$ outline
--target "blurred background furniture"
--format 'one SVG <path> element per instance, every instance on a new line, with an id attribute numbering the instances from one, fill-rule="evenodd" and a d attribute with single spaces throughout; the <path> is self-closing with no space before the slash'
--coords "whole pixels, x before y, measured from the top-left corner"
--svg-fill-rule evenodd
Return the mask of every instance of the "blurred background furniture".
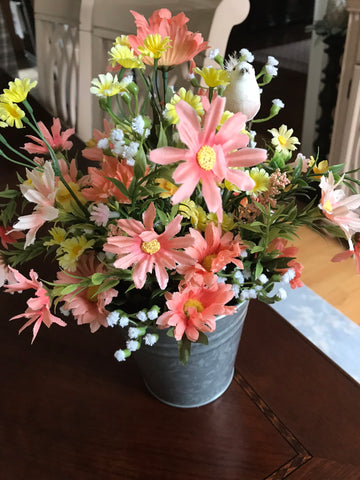
<path id="1" fill-rule="evenodd" d="M 39 90 L 40 99 L 53 114 L 59 116 L 65 124 L 75 126 L 78 135 L 84 139 L 91 137 L 93 128 L 101 128 L 102 120 L 102 113 L 99 109 L 97 99 L 92 96 L 89 91 L 91 79 L 106 71 L 107 61 L 107 53 L 117 35 L 135 33 L 134 21 L 129 9 L 141 12 L 147 19 L 154 10 L 159 9 L 159 3 L 152 1 L 134 2 L 107 0 L 65 0 L 61 2 L 44 0 L 35 0 L 35 19 L 36 29 Z M 168 0 L 161 6 L 169 8 L 174 15 L 182 11 L 190 17 L 189 30 L 198 31 L 224 54 L 231 28 L 245 19 L 249 11 L 249 0 L 203 0 L 195 2 L 187 0 L 180 3 L 176 0 Z"/>
<path id="2" fill-rule="evenodd" d="M 334 122 L 330 154 L 329 158 L 331 163 L 345 163 L 345 170 L 351 170 L 360 167 L 360 0 L 347 0 L 346 5 L 349 12 L 349 19 L 341 72 Z M 359 172 L 357 178 L 360 178 Z"/>

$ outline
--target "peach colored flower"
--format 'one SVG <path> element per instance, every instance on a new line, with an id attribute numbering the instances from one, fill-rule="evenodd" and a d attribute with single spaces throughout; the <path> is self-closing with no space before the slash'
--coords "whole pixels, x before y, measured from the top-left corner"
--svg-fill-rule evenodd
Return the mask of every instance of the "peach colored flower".
<path id="1" fill-rule="evenodd" d="M 335 255 L 331 260 L 333 262 L 341 262 L 353 256 L 354 256 L 355 260 L 356 268 L 356 272 L 359 276 L 360 274 L 360 233 L 356 233 L 355 236 L 355 243 L 353 247 L 353 249 L 350 249 Z"/>
<path id="2" fill-rule="evenodd" d="M 353 248 L 351 238 L 353 234 L 360 231 L 360 217 L 359 213 L 354 211 L 360 207 L 360 194 L 346 196 L 343 190 L 335 188 L 341 183 L 342 179 L 341 179 L 335 184 L 332 172 L 330 171 L 327 178 L 323 175 L 320 182 L 320 187 L 322 192 L 319 207 L 327 218 L 339 226 L 344 232 L 348 240 L 350 249 L 351 251 Z"/>
<path id="3" fill-rule="evenodd" d="M 65 302 L 66 309 L 71 310 L 74 317 L 79 325 L 84 324 L 89 324 L 92 333 L 98 330 L 102 326 L 107 327 L 108 324 L 106 319 L 109 313 L 105 307 L 111 303 L 112 299 L 118 295 L 117 290 L 111 288 L 97 294 L 98 286 L 94 286 L 85 289 L 79 288 L 70 294 L 66 294 L 62 298 Z M 74 276 L 82 277 L 84 278 L 89 277 L 95 273 L 105 273 L 106 267 L 97 260 L 94 251 L 82 256 L 78 261 L 76 271 L 69 274 L 65 271 L 61 271 L 57 273 L 57 279 L 55 283 L 62 284 L 73 284 L 75 280 Z"/>
<path id="4" fill-rule="evenodd" d="M 104 120 L 104 132 L 99 131 L 101 130 L 94 129 L 93 134 L 93 138 L 87 143 L 87 147 L 82 150 L 82 156 L 90 160 L 102 162 L 105 158 L 112 158 L 105 155 L 104 154 L 102 149 L 97 146 L 99 141 L 105 138 L 109 138 L 111 131 L 111 127 L 110 123 L 106 120 Z"/>
<path id="5" fill-rule="evenodd" d="M 124 269 L 134 265 L 133 280 L 136 288 L 141 289 L 145 284 L 147 273 L 151 273 L 155 268 L 155 274 L 158 282 L 161 289 L 165 289 L 168 282 L 168 276 L 167 269 L 173 270 L 177 264 L 185 264 L 189 265 L 194 262 L 188 254 L 178 250 L 188 247 L 193 243 L 193 239 L 188 235 L 181 237 L 174 237 L 180 231 L 182 216 L 178 215 L 167 225 L 164 232 L 160 234 L 156 233 L 153 227 L 153 223 L 156 215 L 156 210 L 152 202 L 143 214 L 143 223 L 134 219 L 121 219 L 117 221 L 118 228 L 123 232 L 123 235 L 108 237 L 107 242 L 104 246 L 104 251 L 117 254 L 117 258 L 113 265 L 117 268 Z"/>
<path id="6" fill-rule="evenodd" d="M 303 286 L 304 285 L 301 279 L 301 274 L 303 269 L 303 265 L 294 258 L 287 263 L 288 268 L 275 269 L 283 274 L 287 272 L 291 268 L 294 273 L 294 278 L 291 279 L 289 283 L 292 289 L 295 289 Z M 276 238 L 276 239 L 272 241 L 268 248 L 268 251 L 279 250 L 280 254 L 278 258 L 285 257 L 296 257 L 298 252 L 298 248 L 293 246 L 291 247 L 287 247 L 287 240 L 285 239 Z"/>
<path id="7" fill-rule="evenodd" d="M 148 21 L 141 15 L 133 10 L 131 12 L 135 19 L 135 23 L 137 27 L 137 35 L 129 35 L 128 38 L 130 45 L 138 54 L 139 52 L 138 47 L 143 45 L 144 39 L 149 35 L 156 34 L 160 34 L 162 38 L 169 37 L 171 42 L 171 47 L 165 51 L 159 60 L 158 66 L 169 67 L 185 63 L 191 61 L 191 70 L 195 65 L 192 59 L 200 52 L 208 48 L 208 43 L 204 41 L 201 34 L 188 31 L 186 24 L 189 20 L 183 12 L 173 17 L 170 11 L 166 7 L 153 12 Z M 143 60 L 147 65 L 153 65 L 153 59 L 146 56 Z"/>
<path id="8" fill-rule="evenodd" d="M 216 129 L 220 122 L 225 107 L 225 98 L 218 96 L 213 100 L 209 109 L 206 113 L 203 128 L 201 128 L 200 122 L 194 109 L 181 99 L 175 107 L 180 120 L 177 127 L 182 141 L 189 149 L 184 149 L 172 147 L 164 147 L 153 150 L 150 154 L 150 160 L 155 163 L 164 165 L 181 162 L 173 174 L 174 181 L 181 185 L 172 198 L 174 205 L 190 197 L 200 181 L 202 185 L 202 192 L 209 211 L 216 212 L 220 223 L 222 219 L 222 200 L 220 190 L 217 185 L 225 179 L 236 186 L 241 190 L 248 191 L 252 189 L 255 183 L 246 173 L 241 170 L 234 169 L 234 167 L 250 167 L 262 162 L 266 159 L 266 150 L 251 148 L 245 148 L 250 138 L 241 132 L 245 125 L 246 117 L 241 113 L 236 114 L 224 122 L 217 133 Z"/>
<path id="9" fill-rule="evenodd" d="M 133 178 L 133 167 L 127 165 L 125 160 L 120 161 L 114 157 L 105 157 L 103 162 L 99 168 L 91 167 L 88 168 L 88 187 L 82 189 L 82 193 L 86 200 L 101 203 L 105 203 L 113 197 L 121 203 L 130 203 L 130 200 L 106 177 L 110 177 L 121 181 L 127 189 L 128 188 Z"/>
<path id="10" fill-rule="evenodd" d="M 20 239 L 25 237 L 24 233 L 22 232 L 13 230 L 12 227 L 6 227 L 0 226 L 0 238 L 2 246 L 7 250 L 8 250 L 8 244 L 12 244 L 17 242 Z"/>
<path id="11" fill-rule="evenodd" d="M 239 236 L 234 237 L 232 233 L 228 232 L 222 235 L 221 227 L 217 226 L 212 222 L 207 225 L 205 232 L 205 237 L 198 231 L 194 229 L 190 228 L 190 234 L 195 243 L 184 251 L 197 262 L 193 265 L 180 265 L 176 270 L 185 276 L 185 282 L 201 284 L 205 283 L 211 280 L 214 274 L 220 271 L 229 263 L 233 263 L 243 269 L 243 264 L 238 258 L 242 249 L 247 248 L 241 244 Z"/>
<path id="12" fill-rule="evenodd" d="M 214 281 L 208 286 L 188 286 L 178 292 L 172 293 L 167 292 L 165 295 L 167 306 L 169 311 L 162 314 L 156 322 L 160 329 L 175 326 L 174 335 L 176 340 L 181 340 L 184 333 L 189 340 L 195 342 L 199 336 L 199 332 L 211 332 L 215 330 L 216 326 L 215 317 L 219 315 L 228 315 L 234 313 L 236 307 L 231 307 L 224 305 L 232 299 L 234 294 L 230 285 Z"/>
<path id="13" fill-rule="evenodd" d="M 19 230 L 28 230 L 26 235 L 25 248 L 30 244 L 34 243 L 36 234 L 38 230 L 46 221 L 50 221 L 56 219 L 59 213 L 58 209 L 54 207 L 56 191 L 55 176 L 50 161 L 45 161 L 43 172 L 34 169 L 33 171 L 26 170 L 28 179 L 20 185 L 21 192 L 28 201 L 36 204 L 32 214 L 18 217 L 18 221 L 12 228 Z"/>
<path id="14" fill-rule="evenodd" d="M 50 133 L 46 126 L 42 122 L 38 122 L 38 125 L 45 139 L 50 146 L 53 150 L 58 151 L 68 150 L 72 148 L 73 143 L 67 139 L 76 132 L 74 128 L 68 129 L 61 133 L 61 124 L 59 118 L 54 118 Z M 31 135 L 26 136 L 37 143 L 26 143 L 23 148 L 30 154 L 43 154 L 48 153 L 48 148 L 45 142 L 40 138 Z"/>
<path id="15" fill-rule="evenodd" d="M 20 334 L 25 328 L 34 323 L 32 343 L 35 339 L 41 325 L 43 323 L 49 328 L 53 322 L 61 326 L 66 326 L 65 322 L 59 318 L 53 315 L 50 311 L 51 302 L 47 291 L 43 286 L 42 282 L 38 280 L 38 275 L 32 268 L 30 272 L 30 279 L 28 279 L 15 269 L 9 267 L 10 271 L 13 273 L 16 283 L 7 285 L 5 286 L 6 292 L 20 292 L 24 290 L 31 289 L 35 289 L 35 297 L 29 299 L 27 302 L 28 307 L 24 313 L 15 316 L 10 319 L 11 320 L 23 317 L 29 319 L 22 327 L 19 331 Z"/>

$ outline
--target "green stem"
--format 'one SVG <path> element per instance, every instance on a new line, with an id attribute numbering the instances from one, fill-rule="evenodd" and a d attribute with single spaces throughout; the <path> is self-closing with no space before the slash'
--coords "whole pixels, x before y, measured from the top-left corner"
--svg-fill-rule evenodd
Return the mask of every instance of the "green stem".
<path id="1" fill-rule="evenodd" d="M 27 168 L 30 166 L 26 164 L 12 159 L 6 155 L 4 151 L 0 149 L 0 155 L 7 160 L 11 162 L 24 167 Z M 35 164 L 38 168 L 40 166 L 34 162 L 33 161 L 35 167 Z"/>
<path id="2" fill-rule="evenodd" d="M 13 152 L 28 162 L 29 162 L 29 164 L 24 166 L 39 166 L 37 163 L 32 160 L 28 158 L 19 151 L 12 147 L 6 140 L 3 136 L 4 135 L 0 135 L 0 142 L 2 143 Z M 17 162 L 7 157 L 7 159 L 15 163 L 17 163 L 21 165 L 25 165 L 24 164 Z"/>

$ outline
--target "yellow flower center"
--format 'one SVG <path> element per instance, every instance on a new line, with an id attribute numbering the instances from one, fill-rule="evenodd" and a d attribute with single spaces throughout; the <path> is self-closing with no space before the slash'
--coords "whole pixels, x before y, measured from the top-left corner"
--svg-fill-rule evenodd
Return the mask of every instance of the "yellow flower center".
<path id="1" fill-rule="evenodd" d="M 324 210 L 325 210 L 330 213 L 331 213 L 333 209 L 331 204 L 329 200 L 327 200 L 324 204 Z"/>
<path id="2" fill-rule="evenodd" d="M 97 302 L 97 298 L 98 286 L 93 285 L 93 286 L 88 287 L 86 292 L 86 296 L 88 300 L 94 303 Z"/>
<path id="3" fill-rule="evenodd" d="M 210 272 L 211 270 L 212 264 L 212 260 L 218 256 L 215 254 L 210 254 L 212 255 L 207 255 L 202 262 L 202 266 L 208 271 Z"/>
<path id="4" fill-rule="evenodd" d="M 213 148 L 207 145 L 203 145 L 199 150 L 196 157 L 198 163 L 201 168 L 207 171 L 211 171 L 214 166 L 216 161 L 216 154 Z"/>
<path id="5" fill-rule="evenodd" d="M 160 244 L 157 239 L 154 239 L 148 242 L 142 242 L 141 247 L 142 251 L 151 255 L 154 254 L 159 251 L 161 247 Z"/>
<path id="6" fill-rule="evenodd" d="M 286 138 L 280 135 L 278 136 L 278 140 L 281 146 L 285 146 L 287 142 Z"/>
<path id="7" fill-rule="evenodd" d="M 188 308 L 194 307 L 195 309 L 196 307 L 197 312 L 202 312 L 204 309 L 204 307 L 200 301 L 195 299 L 190 299 L 186 301 L 183 307 L 183 310 L 187 317 L 188 316 L 190 315 Z"/>

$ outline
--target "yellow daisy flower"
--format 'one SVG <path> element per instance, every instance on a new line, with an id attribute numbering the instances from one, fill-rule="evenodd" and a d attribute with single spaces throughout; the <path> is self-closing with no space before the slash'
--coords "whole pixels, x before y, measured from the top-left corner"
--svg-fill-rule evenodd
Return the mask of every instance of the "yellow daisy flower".
<path id="1" fill-rule="evenodd" d="M 122 35 L 117 37 L 116 38 L 114 44 L 115 45 L 125 46 L 129 48 L 130 48 L 130 43 L 127 35 Z"/>
<path id="2" fill-rule="evenodd" d="M 74 237 L 69 239 L 65 239 L 60 245 L 60 250 L 63 254 L 58 259 L 60 267 L 71 272 L 76 270 L 77 261 L 84 252 L 86 250 L 92 247 L 96 240 L 87 240 L 85 236 L 81 236 L 79 237 Z"/>
<path id="3" fill-rule="evenodd" d="M 273 136 L 271 141 L 274 146 L 276 151 L 284 153 L 285 155 L 289 155 L 291 151 L 295 150 L 297 148 L 295 145 L 300 143 L 297 137 L 292 137 L 293 129 L 288 129 L 286 125 L 282 124 L 279 130 L 275 129 L 275 128 L 268 130 Z"/>
<path id="4" fill-rule="evenodd" d="M 175 105 L 181 100 L 183 100 L 191 106 L 195 110 L 199 117 L 203 115 L 204 113 L 203 107 L 200 96 L 196 95 L 191 91 L 187 91 L 182 86 L 179 91 L 172 98 L 170 102 L 166 104 L 165 110 L 164 117 L 172 123 L 170 124 L 176 124 L 180 121 L 176 112 Z"/>
<path id="5" fill-rule="evenodd" d="M 72 196 L 68 190 L 62 182 L 59 183 L 55 198 L 61 208 L 67 212 L 72 212 L 72 203 L 74 200 Z M 82 194 L 79 185 L 73 182 L 68 182 L 69 186 L 75 195 L 82 204 L 86 204 L 86 200 Z"/>
<path id="6" fill-rule="evenodd" d="M 37 81 L 32 81 L 28 78 L 24 78 L 23 80 L 16 78 L 13 82 L 9 82 L 9 89 L 4 89 L 3 96 L 8 100 L 15 103 L 23 102 L 26 98 L 30 90 L 37 85 Z"/>
<path id="7" fill-rule="evenodd" d="M 99 97 L 106 97 L 115 95 L 119 93 L 126 90 L 126 84 L 121 85 L 118 81 L 116 76 L 113 76 L 109 71 L 105 74 L 99 74 L 98 79 L 93 79 L 90 84 L 94 85 L 90 88 L 90 93 L 94 94 Z"/>
<path id="8" fill-rule="evenodd" d="M 316 174 L 321 174 L 317 176 L 317 178 L 321 178 L 321 175 L 327 171 L 328 171 L 329 167 L 328 161 L 326 160 L 322 160 L 324 161 L 320 161 L 316 166 L 316 163 L 313 167 L 313 172 Z"/>
<path id="9" fill-rule="evenodd" d="M 204 67 L 203 69 L 195 68 L 193 71 L 201 76 L 208 87 L 226 86 L 230 83 L 230 79 L 229 74 L 226 70 L 217 69 L 213 67 Z"/>
<path id="10" fill-rule="evenodd" d="M 142 46 L 137 47 L 137 49 L 143 56 L 147 56 L 156 59 L 160 58 L 167 49 L 171 47 L 170 43 L 171 41 L 170 37 L 163 37 L 158 33 L 154 34 L 150 34 L 145 38 Z"/>
<path id="11" fill-rule="evenodd" d="M 25 112 L 19 108 L 19 106 L 11 101 L 4 101 L 3 99 L 0 103 L 0 120 L 1 120 L 11 127 L 15 125 L 16 128 L 22 128 L 23 124 L 21 120 L 25 115 Z"/>
<path id="12" fill-rule="evenodd" d="M 112 67 L 115 67 L 116 65 L 120 65 L 125 68 L 129 69 L 138 68 L 146 68 L 142 61 L 140 57 L 136 56 L 133 49 L 123 45 L 117 44 L 113 47 L 112 47 L 109 53 L 110 56 L 109 61 Z"/>
<path id="13" fill-rule="evenodd" d="M 44 243 L 45 246 L 58 245 L 60 245 L 66 238 L 67 233 L 66 232 L 63 228 L 57 227 L 53 227 L 53 228 L 49 230 L 49 234 L 51 235 L 52 239 Z"/>
<path id="14" fill-rule="evenodd" d="M 201 206 L 197 206 L 194 201 L 188 199 L 183 202 L 179 203 L 179 213 L 186 218 L 190 219 L 192 226 L 196 229 L 201 231 L 205 231 L 208 222 L 207 218 L 206 213 Z"/>
<path id="15" fill-rule="evenodd" d="M 178 188 L 178 187 L 171 182 L 163 178 L 157 178 L 156 180 L 155 178 L 155 183 L 161 188 L 165 190 L 165 191 L 159 194 L 160 199 L 161 198 L 167 198 L 173 195 L 174 195 Z"/>
<path id="16" fill-rule="evenodd" d="M 230 118 L 235 114 L 227 110 L 226 110 L 224 111 L 219 124 L 217 128 L 218 129 Z"/>
<path id="17" fill-rule="evenodd" d="M 250 170 L 249 175 L 255 183 L 255 184 L 253 188 L 249 193 L 256 195 L 259 193 L 267 191 L 269 187 L 270 181 L 269 175 L 263 168 L 259 169 L 258 167 L 255 167 Z"/>
<path id="18" fill-rule="evenodd" d="M 233 217 L 225 212 L 223 212 L 223 220 L 221 224 L 222 231 L 227 232 L 227 231 L 231 231 L 234 227 L 234 222 Z M 216 225 L 218 225 L 218 219 L 216 213 L 210 212 L 207 216 L 209 222 L 213 222 Z"/>

